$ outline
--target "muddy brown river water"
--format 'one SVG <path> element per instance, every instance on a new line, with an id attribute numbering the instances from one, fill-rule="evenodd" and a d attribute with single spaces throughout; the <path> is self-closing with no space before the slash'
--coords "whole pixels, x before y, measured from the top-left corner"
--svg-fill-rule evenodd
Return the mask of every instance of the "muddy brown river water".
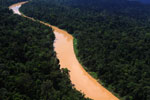
<path id="1" fill-rule="evenodd" d="M 57 54 L 57 58 L 59 59 L 60 63 L 60 67 L 62 68 L 66 68 L 70 70 L 70 73 L 69 71 L 71 81 L 75 86 L 75 88 L 85 94 L 85 96 L 91 98 L 95 100 L 120 100 L 116 97 L 110 92 L 100 84 L 92 77 L 86 72 L 77 59 L 74 51 L 73 44 L 73 36 L 68 33 L 65 31 L 49 24 L 44 22 L 40 21 L 40 23 L 46 25 L 50 27 L 52 27 L 53 30 L 55 35 L 54 48 L 54 49 Z M 20 13 L 19 8 L 24 4 L 28 2 L 22 2 L 20 3 L 14 4 L 9 7 L 9 9 L 12 9 L 14 13 L 30 19 L 34 21 L 35 21 L 34 19 L 25 15 L 21 14 L 21 11 Z"/>

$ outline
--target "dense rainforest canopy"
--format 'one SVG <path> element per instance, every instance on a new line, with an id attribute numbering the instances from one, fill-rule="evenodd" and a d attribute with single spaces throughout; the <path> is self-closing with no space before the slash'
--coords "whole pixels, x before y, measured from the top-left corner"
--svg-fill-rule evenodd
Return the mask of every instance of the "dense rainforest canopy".
<path id="1" fill-rule="evenodd" d="M 14 14 L 8 8 L 9 5 L 18 2 L 22 0 L 2 0 L 2 2 L 0 2 L 0 100 L 90 100 L 83 97 L 85 96 L 75 89 L 74 88 L 70 81 L 67 69 L 62 69 L 60 70 L 59 62 L 53 49 L 53 44 L 54 38 L 55 38 L 51 28 L 41 24 L 38 22 L 33 22 L 33 21 Z"/>
<path id="2" fill-rule="evenodd" d="M 120 0 L 32 0 L 32 1 L 24 5 L 21 9 L 26 15 L 42 20 L 51 24 L 56 25 L 66 30 L 72 34 L 77 40 L 77 45 L 78 53 L 77 55 L 80 59 L 82 64 L 88 68 L 88 70 L 96 73 L 98 78 L 104 82 L 105 87 L 111 88 L 114 92 L 119 94 L 123 99 L 128 100 L 150 100 L 150 47 L 150 5 L 145 5 L 140 3 L 136 1 Z"/>

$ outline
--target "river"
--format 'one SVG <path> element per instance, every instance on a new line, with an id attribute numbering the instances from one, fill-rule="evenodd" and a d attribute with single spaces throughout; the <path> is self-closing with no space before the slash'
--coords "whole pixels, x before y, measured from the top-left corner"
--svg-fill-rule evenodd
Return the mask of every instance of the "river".
<path id="1" fill-rule="evenodd" d="M 60 62 L 60 67 L 62 68 L 66 68 L 70 71 L 69 73 L 72 84 L 74 84 L 76 89 L 80 91 L 86 95 L 84 96 L 91 98 L 95 100 L 120 100 L 116 97 L 110 92 L 106 89 L 100 84 L 92 77 L 86 72 L 77 59 L 74 51 L 73 44 L 73 36 L 68 33 L 65 31 L 49 24 L 44 22 L 40 21 L 40 23 L 46 25 L 50 27 L 52 27 L 53 30 L 55 35 L 54 48 L 55 51 Z M 28 2 L 22 2 L 10 6 L 9 9 L 12 9 L 14 13 L 20 15 L 24 17 L 26 17 L 34 21 L 35 21 L 34 19 L 25 15 L 21 14 L 21 11 L 20 13 L 19 8 L 24 4 Z"/>

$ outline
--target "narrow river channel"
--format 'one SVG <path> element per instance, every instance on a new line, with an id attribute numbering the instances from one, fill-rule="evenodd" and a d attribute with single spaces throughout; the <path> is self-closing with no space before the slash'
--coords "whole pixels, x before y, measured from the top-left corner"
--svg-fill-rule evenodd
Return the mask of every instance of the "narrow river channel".
<path id="1" fill-rule="evenodd" d="M 68 33 L 65 31 L 49 24 L 44 22 L 40 21 L 40 23 L 46 25 L 50 27 L 54 30 L 55 38 L 54 47 L 55 47 L 54 49 L 57 54 L 57 58 L 59 59 L 61 68 L 66 68 L 70 70 L 70 73 L 69 71 L 71 81 L 75 86 L 75 88 L 85 94 L 85 96 L 91 98 L 95 100 L 120 100 L 116 97 L 110 92 L 106 89 L 100 84 L 92 77 L 86 72 L 77 59 L 74 51 L 73 44 L 73 36 Z M 21 2 L 10 6 L 9 9 L 12 9 L 15 14 L 22 15 L 24 17 L 26 17 L 34 21 L 34 19 L 30 17 L 23 15 L 19 10 L 19 8 L 24 4 L 28 2 Z"/>

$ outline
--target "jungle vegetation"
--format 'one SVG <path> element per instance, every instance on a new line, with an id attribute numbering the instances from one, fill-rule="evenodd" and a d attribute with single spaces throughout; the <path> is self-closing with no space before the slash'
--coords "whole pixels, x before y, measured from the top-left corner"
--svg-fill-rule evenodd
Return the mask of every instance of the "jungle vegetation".
<path id="1" fill-rule="evenodd" d="M 83 94 L 82 94 L 74 88 L 69 78 L 68 70 L 66 69 L 60 69 L 59 61 L 56 57 L 56 53 L 54 51 L 53 43 L 55 38 L 53 32 L 51 28 L 41 24 L 39 22 L 30 20 L 26 18 L 24 18 L 18 15 L 13 14 L 13 12 L 8 9 L 8 6 L 14 3 L 20 2 L 22 0 L 2 0 L 2 2 L 0 2 L 0 100 L 91 100 L 86 98 L 85 98 Z"/>
<path id="2" fill-rule="evenodd" d="M 126 100 L 150 100 L 150 48 L 149 50 L 150 44 L 150 5 L 145 5 L 140 3 L 136 1 L 120 0 L 33 0 L 27 4 L 23 5 L 21 9 L 25 14 L 29 16 L 49 23 L 57 26 L 68 31 L 71 34 L 77 39 L 77 43 L 78 55 L 77 55 L 80 59 L 83 65 L 87 67 L 89 71 L 95 72 L 100 80 L 103 82 L 106 87 L 111 88 L 115 92 L 119 94 L 120 96 Z"/>

